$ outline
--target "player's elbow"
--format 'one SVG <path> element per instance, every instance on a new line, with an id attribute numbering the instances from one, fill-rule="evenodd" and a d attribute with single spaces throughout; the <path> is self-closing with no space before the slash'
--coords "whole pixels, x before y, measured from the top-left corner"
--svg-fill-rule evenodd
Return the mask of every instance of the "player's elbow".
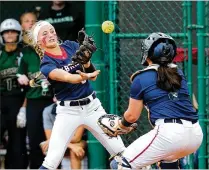
<path id="1" fill-rule="evenodd" d="M 137 116 L 134 114 L 129 112 L 125 112 L 124 116 L 126 120 L 127 121 L 131 123 L 133 123 L 137 121 L 138 120 L 138 116 Z"/>

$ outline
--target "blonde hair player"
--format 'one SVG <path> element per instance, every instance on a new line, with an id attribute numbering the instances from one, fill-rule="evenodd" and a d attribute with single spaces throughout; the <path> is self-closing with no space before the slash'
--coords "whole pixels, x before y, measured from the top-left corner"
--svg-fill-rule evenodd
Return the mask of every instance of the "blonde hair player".
<path id="1" fill-rule="evenodd" d="M 61 44 L 59 44 L 55 29 L 52 25 L 45 21 L 40 21 L 34 25 L 29 35 L 29 41 L 34 47 L 42 59 L 41 66 L 40 65 L 41 71 L 48 79 L 48 80 L 55 90 L 55 95 L 58 101 L 56 110 L 57 114 L 49 144 L 49 148 L 45 160 L 40 168 L 41 169 L 56 169 L 61 161 L 67 147 L 67 145 L 73 136 L 77 127 L 84 125 L 85 128 L 91 131 L 94 136 L 100 141 L 110 154 L 115 154 L 123 151 L 125 147 L 120 137 L 111 139 L 106 135 L 103 132 L 97 124 L 98 118 L 106 113 L 90 84 L 88 80 L 96 80 L 99 70 L 96 70 L 90 60 L 92 54 L 96 51 L 96 47 L 92 38 L 89 37 L 87 42 L 85 31 L 83 30 L 79 32 L 78 37 L 80 44 L 69 40 L 65 41 Z M 73 58 L 74 62 L 71 62 Z"/>

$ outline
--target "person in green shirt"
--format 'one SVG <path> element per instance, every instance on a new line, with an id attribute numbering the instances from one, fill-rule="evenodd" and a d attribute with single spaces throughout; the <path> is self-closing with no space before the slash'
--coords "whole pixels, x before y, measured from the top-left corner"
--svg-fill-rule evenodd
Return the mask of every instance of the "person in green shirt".
<path id="1" fill-rule="evenodd" d="M 35 88 L 28 86 L 28 80 L 34 79 L 40 72 L 40 58 L 32 48 L 26 45 L 23 49 L 23 57 L 20 64 L 18 71 L 18 81 L 21 85 L 25 85 L 28 87 L 28 91 L 26 93 L 27 104 L 26 105 L 26 122 L 29 140 L 30 152 L 29 160 L 30 164 L 29 164 L 31 169 L 38 169 L 40 165 L 44 161 L 44 156 L 40 147 L 39 146 L 40 143 L 46 140 L 43 126 L 43 122 L 42 115 L 44 108 L 48 106 L 53 103 L 53 94 L 50 88 L 35 87 Z M 32 27 L 36 20 L 35 14 L 31 12 L 23 13 L 20 19 L 21 24 L 23 31 L 23 42 L 25 41 L 24 36 L 31 27 Z"/>
<path id="2" fill-rule="evenodd" d="M 26 128 L 19 128 L 16 124 L 18 112 L 23 112 L 25 111 L 20 109 L 23 103 L 25 96 L 25 89 L 21 86 L 18 83 L 16 75 L 17 73 L 18 67 L 21 61 L 22 57 L 21 47 L 18 45 L 21 40 L 22 35 L 21 27 L 18 21 L 14 19 L 6 19 L 1 23 L 0 28 L 0 44 L 3 46 L 0 50 L 0 107 L 1 129 L 1 134 L 2 136 L 7 129 L 8 133 L 8 143 L 6 148 L 7 150 L 5 161 L 5 169 L 26 169 L 28 164 L 27 157 L 26 142 Z"/>

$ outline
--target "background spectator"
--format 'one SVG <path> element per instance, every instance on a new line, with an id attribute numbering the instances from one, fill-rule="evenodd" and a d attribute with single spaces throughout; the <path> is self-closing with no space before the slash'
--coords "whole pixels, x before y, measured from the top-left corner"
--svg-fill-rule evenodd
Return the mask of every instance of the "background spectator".
<path id="1" fill-rule="evenodd" d="M 27 75 L 28 79 L 33 79 L 38 74 L 39 74 L 40 59 L 39 57 L 31 47 L 25 45 L 23 53 L 24 54 L 19 67 L 18 72 L 19 76 L 18 80 L 20 84 L 25 85 L 29 88 L 26 94 L 27 102 L 26 110 L 27 128 L 28 133 L 30 150 L 29 163 L 31 169 L 38 169 L 39 167 L 42 163 L 44 159 L 44 156 L 39 146 L 40 142 L 44 141 L 45 140 L 45 136 L 43 126 L 43 121 L 42 116 L 43 110 L 44 108 L 52 103 L 52 95 L 51 91 L 46 92 L 41 88 L 43 87 L 38 87 L 32 88 L 28 86 L 28 82 L 25 77 L 26 77 Z M 21 24 L 24 34 L 26 34 L 28 29 L 30 29 L 35 22 L 36 20 L 36 16 L 35 14 L 31 12 L 27 12 L 27 13 L 22 14 L 20 18 Z M 25 42 L 25 39 L 22 40 Z"/>
<path id="2" fill-rule="evenodd" d="M 82 134 L 84 133 L 84 127 L 79 127 L 74 135 L 74 136 L 69 144 L 64 158 L 69 157 L 70 161 L 70 165 L 71 169 L 81 169 L 81 161 L 84 157 L 85 155 L 86 141 L 86 136 Z M 43 118 L 45 133 L 47 140 L 41 143 L 41 146 L 43 153 L 46 153 L 48 148 L 49 141 L 51 134 L 52 128 L 55 120 L 56 114 L 56 105 L 55 103 L 45 108 L 43 114 Z M 64 170 L 66 167 L 64 168 L 63 166 Z M 69 169 L 69 168 L 70 167 L 66 168 Z"/>
<path id="3" fill-rule="evenodd" d="M 1 97 L 0 103 L 1 115 L 1 134 L 3 135 L 5 130 L 7 130 L 9 138 L 8 139 L 8 145 L 6 146 L 7 152 L 5 160 L 5 169 L 26 169 L 28 164 L 27 158 L 26 147 L 26 128 L 18 128 L 16 125 L 16 120 L 19 110 L 21 110 L 21 112 L 25 112 L 24 108 L 21 108 L 24 100 L 25 94 L 24 89 L 18 83 L 16 75 L 18 67 L 22 58 L 22 50 L 19 46 L 22 36 L 22 32 L 21 27 L 18 21 L 13 19 L 6 19 L 1 23 L 0 30 L 0 41 L 3 46 L 1 50 L 0 63 L 0 91 Z"/>
<path id="4" fill-rule="evenodd" d="M 40 11 L 40 17 L 39 19 L 48 21 L 50 23 L 54 26 L 58 36 L 61 40 L 76 40 L 77 38 L 77 34 L 80 29 L 84 27 L 84 14 L 83 16 L 84 9 L 83 11 L 79 11 L 79 8 L 76 7 L 75 4 L 69 2 L 61 1 L 53 1 L 51 6 L 50 6 L 48 10 L 45 11 L 43 10 Z M 75 2 L 78 3 L 79 5 L 79 2 Z"/>

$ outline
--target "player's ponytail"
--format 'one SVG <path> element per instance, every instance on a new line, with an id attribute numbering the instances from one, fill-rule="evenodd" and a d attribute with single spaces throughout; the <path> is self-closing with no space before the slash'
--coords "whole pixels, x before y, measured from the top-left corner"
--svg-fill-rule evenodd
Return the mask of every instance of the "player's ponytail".
<path id="1" fill-rule="evenodd" d="M 43 21 L 38 21 L 40 22 L 35 23 L 31 29 L 27 31 L 24 31 L 23 34 L 23 39 L 24 43 L 32 47 L 39 56 L 41 60 L 44 55 L 44 50 L 41 48 L 40 47 L 35 40 L 33 34 L 34 30 L 36 26 L 37 25 L 41 23 Z"/>
<path id="2" fill-rule="evenodd" d="M 39 56 L 41 60 L 42 59 L 44 55 L 44 51 L 36 44 L 35 46 L 34 44 L 34 49 Z"/>
<path id="3" fill-rule="evenodd" d="M 169 92 L 173 92 L 181 88 L 181 84 L 182 78 L 178 73 L 177 68 L 172 68 L 164 65 L 160 65 L 160 67 L 158 69 L 158 73 L 157 86 L 162 89 Z"/>

